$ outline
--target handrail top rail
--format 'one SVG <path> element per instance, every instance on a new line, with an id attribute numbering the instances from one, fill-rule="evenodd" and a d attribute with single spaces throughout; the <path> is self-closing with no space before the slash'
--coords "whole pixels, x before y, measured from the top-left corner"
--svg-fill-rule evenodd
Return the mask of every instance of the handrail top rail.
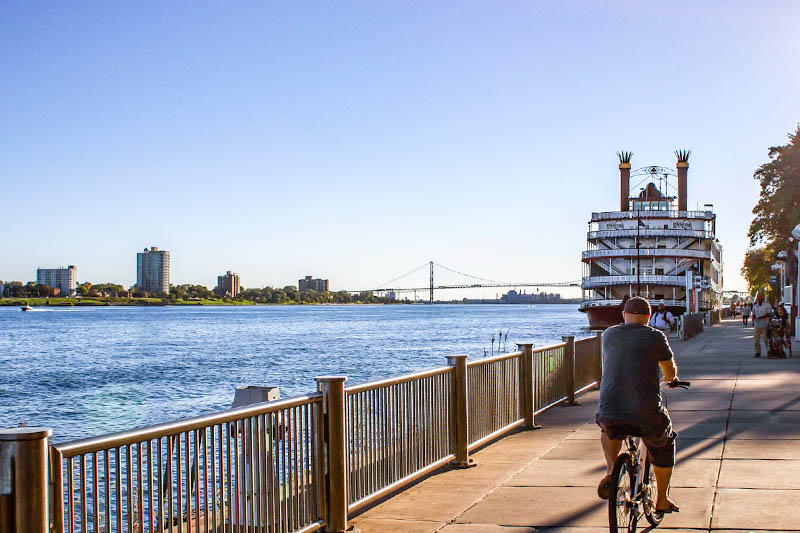
<path id="1" fill-rule="evenodd" d="M 555 344 L 553 345 L 545 346 L 538 348 L 534 348 L 532 352 L 534 354 L 543 352 L 548 350 L 562 348 L 567 346 L 567 342 L 563 342 L 561 343 Z"/>
<path id="2" fill-rule="evenodd" d="M 596 339 L 596 336 L 586 336 L 588 337 L 583 337 L 579 339 L 576 339 L 575 342 L 576 344 L 581 343 L 588 341 L 592 341 Z"/>
<path id="3" fill-rule="evenodd" d="M 403 383 L 434 376 L 449 373 L 453 367 L 446 366 L 412 373 L 359 384 L 345 388 L 345 393 L 349 395 L 366 391 Z"/>
<path id="4" fill-rule="evenodd" d="M 98 436 L 90 437 L 52 445 L 66 458 L 72 457 L 87 453 L 123 446 L 148 440 L 235 421 L 252 416 L 272 413 L 285 409 L 307 404 L 317 403 L 322 400 L 322 392 L 313 393 L 284 399 L 265 402 L 214 412 L 186 419 L 182 419 Z"/>
<path id="5" fill-rule="evenodd" d="M 639 229 L 633 228 L 595 230 L 587 231 L 587 240 L 609 237 L 631 237 L 635 235 L 642 237 L 664 236 L 665 237 L 689 237 L 707 239 L 713 239 L 715 236 L 713 232 L 705 230 L 685 229 L 674 229 L 646 228 Z"/>
<path id="6" fill-rule="evenodd" d="M 682 218 L 695 219 L 713 220 L 713 211 L 709 210 L 645 210 L 630 210 L 626 211 L 616 211 L 592 212 L 591 217 L 591 221 L 623 219 L 648 218 L 682 219 Z"/>
<path id="7" fill-rule="evenodd" d="M 479 366 L 496 362 L 502 361 L 508 359 L 519 357 L 524 353 L 520 351 L 506 353 L 479 359 L 472 360 L 467 362 L 467 367 Z"/>

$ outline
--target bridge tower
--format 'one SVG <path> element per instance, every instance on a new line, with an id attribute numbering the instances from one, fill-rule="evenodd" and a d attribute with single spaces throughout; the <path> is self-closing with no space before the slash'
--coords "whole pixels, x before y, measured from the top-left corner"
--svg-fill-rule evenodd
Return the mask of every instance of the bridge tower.
<path id="1" fill-rule="evenodd" d="M 432 304 L 434 303 L 434 265 L 433 261 L 429 262 L 430 271 L 430 275 L 429 298 L 429 303 Z"/>

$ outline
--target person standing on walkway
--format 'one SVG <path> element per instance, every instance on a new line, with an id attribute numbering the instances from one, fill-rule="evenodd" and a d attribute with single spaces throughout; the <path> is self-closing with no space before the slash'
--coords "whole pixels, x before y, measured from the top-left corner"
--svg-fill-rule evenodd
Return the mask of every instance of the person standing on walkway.
<path id="1" fill-rule="evenodd" d="M 657 311 L 650 317 L 649 325 L 663 332 L 664 332 L 667 336 L 674 326 L 674 316 L 665 307 L 664 302 L 659 303 Z"/>
<path id="2" fill-rule="evenodd" d="M 657 495 L 656 510 L 665 513 L 677 512 L 679 508 L 667 495 L 675 460 L 677 435 L 672 429 L 671 419 L 662 399 L 659 383 L 659 367 L 666 383 L 677 379 L 677 366 L 667 338 L 663 332 L 648 326 L 651 310 L 648 301 L 640 297 L 632 297 L 626 303 L 623 310 L 624 324 L 608 328 L 602 336 L 603 374 L 600 387 L 600 396 L 596 422 L 601 428 L 601 443 L 607 466 L 607 472 L 598 485 L 597 492 L 601 498 L 608 499 L 611 472 L 625 437 L 629 435 L 640 436 L 644 442 L 656 477 Z"/>
<path id="3" fill-rule="evenodd" d="M 788 352 L 790 359 L 792 356 L 792 349 L 791 338 L 789 332 L 789 325 L 790 318 L 784 305 L 780 304 L 776 309 L 775 317 L 779 320 L 781 325 L 779 335 L 780 339 L 776 339 L 782 347 L 788 348 Z"/>
<path id="4" fill-rule="evenodd" d="M 750 308 L 749 304 L 745 304 L 742 308 L 742 317 L 743 325 L 747 327 L 749 317 L 750 315 Z"/>
<path id="5" fill-rule="evenodd" d="M 761 356 L 761 339 L 763 338 L 764 344 L 769 351 L 768 340 L 766 334 L 766 329 L 773 311 L 770 305 L 765 302 L 763 293 L 759 293 L 756 297 L 756 303 L 753 307 L 752 312 L 753 316 L 755 357 L 757 358 Z"/>

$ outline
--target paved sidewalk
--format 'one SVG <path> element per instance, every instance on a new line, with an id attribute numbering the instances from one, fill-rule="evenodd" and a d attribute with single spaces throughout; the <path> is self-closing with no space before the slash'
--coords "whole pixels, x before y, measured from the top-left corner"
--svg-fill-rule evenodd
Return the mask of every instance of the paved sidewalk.
<path id="1" fill-rule="evenodd" d="M 800 531 L 800 345 L 794 343 L 795 358 L 785 360 L 753 359 L 752 327 L 742 327 L 740 319 L 730 319 L 689 341 L 673 342 L 681 378 L 693 381 L 690 391 L 669 391 L 669 407 L 678 437 L 678 459 L 670 495 L 681 507 L 681 513 L 666 516 L 659 530 L 706 531 L 745 530 Z M 592 392 L 579 398 L 580 406 L 554 408 L 537 419 L 544 429 L 513 434 L 472 455 L 479 466 L 464 470 L 450 470 L 427 479 L 351 520 L 364 533 L 485 533 L 520 533 L 544 530 L 583 533 L 607 531 L 607 503 L 596 497 L 596 485 L 604 470 L 598 430 L 593 421 L 598 393 Z"/>

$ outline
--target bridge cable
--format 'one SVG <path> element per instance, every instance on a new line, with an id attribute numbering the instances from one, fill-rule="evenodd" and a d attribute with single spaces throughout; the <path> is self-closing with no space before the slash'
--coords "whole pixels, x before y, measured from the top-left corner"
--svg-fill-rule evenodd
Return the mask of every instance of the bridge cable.
<path id="1" fill-rule="evenodd" d="M 491 283 L 500 284 L 510 284 L 510 283 L 493 280 L 467 274 L 436 263 L 434 265 L 454 273 L 471 278 Z"/>
<path id="2" fill-rule="evenodd" d="M 528 283 L 522 282 L 517 283 L 511 282 L 492 280 L 464 273 L 436 263 L 434 265 L 457 274 L 487 282 L 497 284 L 507 285 L 511 286 L 516 285 L 533 285 Z M 550 282 L 542 284 L 542 286 L 548 285 L 553 286 L 569 286 L 573 284 L 580 283 L 580 279 L 575 281 L 557 282 Z"/>
<path id="3" fill-rule="evenodd" d="M 382 284 L 378 285 L 379 288 L 387 287 L 392 283 L 413 273 L 429 266 L 429 262 L 427 262 L 422 265 L 404 274 Z"/>

